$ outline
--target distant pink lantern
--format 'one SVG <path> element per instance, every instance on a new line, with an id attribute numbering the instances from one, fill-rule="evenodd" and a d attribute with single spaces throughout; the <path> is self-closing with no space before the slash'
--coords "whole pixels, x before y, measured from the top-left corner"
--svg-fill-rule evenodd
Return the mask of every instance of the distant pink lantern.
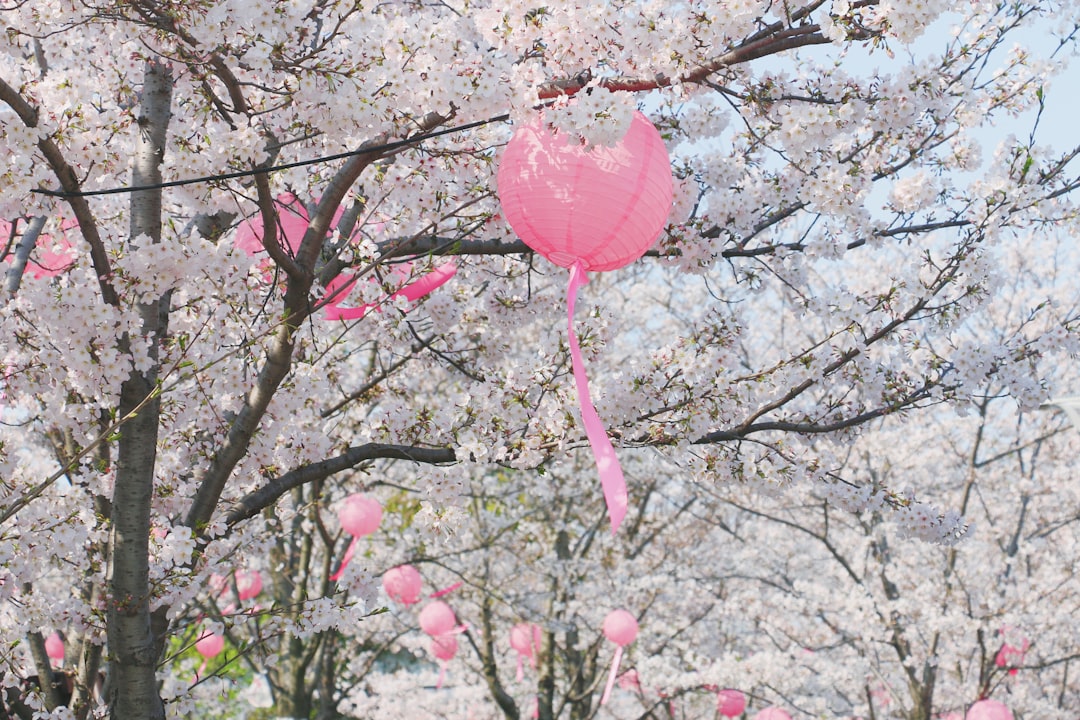
<path id="1" fill-rule="evenodd" d="M 744 712 L 746 705 L 746 697 L 741 691 L 733 689 L 723 689 L 718 692 L 717 701 L 717 710 L 720 715 L 729 718 L 734 718 L 739 716 Z"/>
<path id="2" fill-rule="evenodd" d="M 433 636 L 431 648 L 433 654 L 440 662 L 440 672 L 437 685 L 437 688 L 441 688 L 444 683 L 447 663 L 455 656 L 458 649 L 458 642 L 455 635 L 451 634 Z"/>
<path id="3" fill-rule="evenodd" d="M 354 553 L 356 545 L 360 538 L 374 533 L 378 528 L 382 518 L 382 507 L 375 499 L 356 493 L 348 496 L 339 507 L 338 515 L 341 526 L 348 533 L 353 536 L 344 556 L 340 568 L 330 579 L 335 582 L 340 579 L 344 572 Z"/>
<path id="4" fill-rule="evenodd" d="M 1013 715 L 1006 705 L 998 701 L 991 699 L 985 699 L 975 702 L 968 710 L 966 716 L 966 720 L 1014 720 Z"/>
<path id="5" fill-rule="evenodd" d="M 205 659 L 210 659 L 218 655 L 223 650 L 225 641 L 223 636 L 206 632 L 203 634 L 195 644 L 195 648 Z"/>
<path id="6" fill-rule="evenodd" d="M 238 597 L 242 602 L 258 596 L 262 589 L 262 582 L 260 572 L 253 570 L 239 570 L 235 572 L 235 579 Z"/>
<path id="7" fill-rule="evenodd" d="M 516 679 L 520 682 L 523 677 L 523 660 L 527 658 L 532 668 L 536 668 L 536 658 L 541 642 L 541 630 L 538 625 L 531 623 L 516 624 L 511 630 L 509 640 L 511 647 L 518 653 L 517 660 Z"/>
<path id="8" fill-rule="evenodd" d="M 458 649 L 458 642 L 455 635 L 449 634 L 432 637 L 432 650 L 433 654 L 437 659 L 445 661 L 451 660 L 455 656 Z"/>
<path id="9" fill-rule="evenodd" d="M 623 474 L 608 435 L 591 401 L 581 353 L 572 324 L 578 289 L 587 282 L 587 272 L 618 269 L 640 258 L 655 241 L 667 222 L 672 202 L 672 175 L 668 155 L 659 132 L 643 114 L 635 112 L 628 132 L 616 146 L 586 148 L 576 137 L 552 131 L 541 117 L 517 129 L 506 148 L 497 174 L 497 190 L 504 216 L 521 240 L 555 264 L 571 270 L 567 294 L 569 341 L 576 386 L 586 433 L 597 465 L 613 533 L 617 530 L 627 511 L 628 499 Z"/>
<path id="10" fill-rule="evenodd" d="M 425 606 L 421 611 L 418 618 L 421 629 L 427 634 L 433 636 L 439 636 L 452 633 L 455 629 L 457 621 L 451 608 L 444 601 L 434 601 Z"/>
<path id="11" fill-rule="evenodd" d="M 291 256 L 295 256 L 308 229 L 310 222 L 309 214 L 304 204 L 293 193 L 283 193 L 275 199 L 278 221 L 278 242 Z M 329 282 L 326 289 L 327 295 L 335 294 L 335 299 L 327 303 L 325 313 L 328 320 L 354 319 L 361 317 L 373 306 L 365 305 L 353 308 L 342 308 L 339 303 L 357 279 L 354 275 L 339 275 Z M 457 267 L 452 260 L 421 276 L 416 282 L 406 284 L 390 297 L 403 296 L 414 302 L 442 285 L 456 273 Z M 234 242 L 237 247 L 252 257 L 265 252 L 263 245 L 264 226 L 261 213 L 241 221 L 237 229 Z M 405 263 L 396 267 L 392 274 L 403 281 L 408 281 L 412 263 Z M 339 206 L 332 217 L 330 228 L 336 227 L 344 212 Z"/>
<path id="12" fill-rule="evenodd" d="M 783 709 L 773 706 L 759 711 L 755 716 L 755 720 L 792 720 L 791 715 Z"/>
<path id="13" fill-rule="evenodd" d="M 419 571 L 411 565 L 406 564 L 392 568 L 384 573 L 382 582 L 384 589 L 391 600 L 407 606 L 417 603 L 421 594 L 422 580 Z"/>
<path id="14" fill-rule="evenodd" d="M 38 237 L 25 271 L 38 279 L 58 276 L 68 270 L 77 259 L 77 249 L 68 236 L 68 232 L 78 227 L 78 222 L 73 219 L 65 219 L 60 222 L 60 234 L 58 238 L 42 232 Z M 6 220 L 0 220 L 0 243 L 4 243 L 15 234 L 21 234 L 27 224 L 26 220 L 18 220 L 14 224 Z"/>
<path id="15" fill-rule="evenodd" d="M 635 640 L 639 629 L 637 621 L 631 613 L 621 608 L 610 612 L 605 618 L 602 628 L 605 637 L 617 646 L 605 688 L 600 703 L 605 705 L 609 698 L 616 679 L 624 648 Z"/>
<path id="16" fill-rule="evenodd" d="M 58 632 L 54 632 L 47 637 L 44 644 L 47 655 L 54 665 L 62 664 L 65 656 L 65 650 L 64 643 Z"/>

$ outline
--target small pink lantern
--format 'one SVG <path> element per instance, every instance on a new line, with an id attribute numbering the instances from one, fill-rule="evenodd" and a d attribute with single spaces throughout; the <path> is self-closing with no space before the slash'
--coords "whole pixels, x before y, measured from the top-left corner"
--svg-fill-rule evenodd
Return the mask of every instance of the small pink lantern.
<path id="1" fill-rule="evenodd" d="M 973 703 L 968 710 L 966 716 L 966 720 L 1014 720 L 1013 715 L 1006 705 L 998 701 L 991 699 L 984 699 Z"/>
<path id="2" fill-rule="evenodd" d="M 582 418 L 598 469 L 613 534 L 627 512 L 628 500 L 623 474 L 608 435 L 592 403 L 577 338 L 572 327 L 577 290 L 587 282 L 587 272 L 618 269 L 641 257 L 656 239 L 666 223 L 672 203 L 672 176 L 668 154 L 658 131 L 646 117 L 637 111 L 626 134 L 616 146 L 585 148 L 575 137 L 553 132 L 541 117 L 517 130 L 505 149 L 497 176 L 497 190 L 505 218 L 521 240 L 555 264 L 570 269 L 567 299 L 570 352 Z"/>
<path id="3" fill-rule="evenodd" d="M 239 570 L 234 573 L 238 597 L 242 602 L 258 596 L 262 589 L 262 582 L 260 572 L 252 570 Z"/>
<path id="4" fill-rule="evenodd" d="M 68 231 L 78 228 L 78 222 L 73 219 L 61 220 L 59 239 L 45 233 L 39 235 L 32 254 L 26 267 L 28 273 L 38 279 L 58 276 L 68 270 L 77 259 L 77 249 L 68 237 Z M 0 220 L 0 241 L 5 242 L 14 235 L 20 226 L 26 226 L 26 221 L 18 221 L 14 224 L 5 220 Z"/>
<path id="5" fill-rule="evenodd" d="M 207 632 L 202 635 L 195 645 L 196 650 L 206 659 L 211 659 L 219 654 L 223 650 L 225 641 L 223 636 Z"/>
<path id="6" fill-rule="evenodd" d="M 207 631 L 202 634 L 195 644 L 195 649 L 204 659 L 196 673 L 196 679 L 203 674 L 209 660 L 220 654 L 224 647 L 225 642 L 224 637 L 220 635 L 212 634 Z"/>
<path id="7" fill-rule="evenodd" d="M 733 689 L 723 689 L 718 692 L 717 699 L 717 710 L 721 716 L 729 718 L 734 718 L 739 716 L 744 712 L 746 705 L 746 697 L 741 691 Z"/>
<path id="8" fill-rule="evenodd" d="M 509 641 L 511 646 L 517 653 L 516 679 L 519 683 L 523 678 L 523 659 L 527 658 L 532 668 L 536 668 L 536 656 L 541 644 L 541 630 L 538 625 L 531 623 L 522 623 L 514 626 L 510 632 Z"/>
<path id="9" fill-rule="evenodd" d="M 435 601 L 430 603 L 421 610 L 418 618 L 421 629 L 427 634 L 433 636 L 447 635 L 453 632 L 456 626 L 456 618 L 451 608 L 445 602 Z"/>
<path id="10" fill-rule="evenodd" d="M 340 579 L 344 572 L 354 553 L 356 545 L 360 538 L 372 534 L 378 529 L 382 516 L 382 508 L 378 501 L 358 493 L 348 496 L 339 508 L 338 515 L 341 526 L 348 533 L 353 536 L 344 556 L 340 568 L 330 579 L 335 582 Z"/>
<path id="11" fill-rule="evenodd" d="M 755 716 L 755 720 L 792 720 L 791 715 L 783 709 L 773 706 L 760 710 Z"/>
<path id="12" fill-rule="evenodd" d="M 384 589 L 391 600 L 408 606 L 419 602 L 422 585 L 422 581 L 419 571 L 411 565 L 406 564 L 392 568 L 384 573 L 382 582 Z"/>
<path id="13" fill-rule="evenodd" d="M 433 654 L 440 662 L 440 671 L 437 688 L 441 688 L 444 683 L 447 663 L 454 658 L 458 650 L 458 642 L 455 635 L 451 634 L 433 636 L 431 648 Z"/>
<path id="14" fill-rule="evenodd" d="M 64 643 L 58 632 L 54 632 L 45 639 L 44 645 L 46 653 L 54 667 L 62 665 L 65 655 L 65 650 Z"/>
<path id="15" fill-rule="evenodd" d="M 309 214 L 303 203 L 292 193 L 282 193 L 274 201 L 278 215 L 278 225 L 280 244 L 294 257 L 310 224 Z M 325 311 L 327 319 L 332 320 L 361 318 L 372 306 L 366 305 L 354 308 L 340 308 L 339 301 L 356 281 L 356 277 L 339 275 L 328 283 L 326 290 L 328 296 L 332 295 L 338 299 L 327 303 Z M 443 264 L 414 282 L 406 285 L 390 297 L 403 296 L 414 302 L 442 285 L 456 273 L 457 267 L 452 261 Z M 236 247 L 253 257 L 265 251 L 263 244 L 263 224 L 261 213 L 240 222 L 237 229 L 234 242 Z M 404 263 L 393 271 L 402 281 L 408 280 L 411 263 Z M 339 207 L 332 218 L 331 227 L 336 226 L 344 211 Z"/>
<path id="16" fill-rule="evenodd" d="M 634 641 L 638 632 L 638 624 L 634 616 L 627 611 L 622 609 L 612 610 L 606 617 L 602 627 L 604 635 L 617 646 L 613 659 L 607 683 L 600 702 L 601 705 L 606 704 L 614 685 L 623 652 L 623 648 Z"/>

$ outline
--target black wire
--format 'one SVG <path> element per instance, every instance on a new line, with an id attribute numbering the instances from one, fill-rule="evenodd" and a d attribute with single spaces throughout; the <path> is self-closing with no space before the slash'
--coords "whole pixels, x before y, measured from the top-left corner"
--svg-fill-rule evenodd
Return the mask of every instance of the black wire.
<path id="1" fill-rule="evenodd" d="M 420 135 L 406 139 L 337 154 L 254 169 L 139 186 L 125 186 L 98 190 L 70 192 L 40 188 L 33 188 L 31 192 L 58 198 L 69 198 L 119 194 L 168 188 L 213 181 L 239 178 L 343 159 L 363 154 L 387 152 L 419 143 L 425 140 L 471 129 L 489 124 L 509 120 L 509 113 Z"/>

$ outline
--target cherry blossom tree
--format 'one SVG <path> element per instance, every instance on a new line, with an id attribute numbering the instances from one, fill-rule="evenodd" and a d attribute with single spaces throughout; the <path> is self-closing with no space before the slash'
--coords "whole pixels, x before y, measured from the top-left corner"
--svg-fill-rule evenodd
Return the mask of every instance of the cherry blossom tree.
<path id="1" fill-rule="evenodd" d="M 513 598 L 505 618 L 587 618 L 588 625 L 548 625 L 539 653 L 537 708 L 542 716 L 588 715 L 601 664 L 599 591 L 647 605 L 674 551 L 652 537 L 657 523 L 686 520 L 681 544 L 707 540 L 723 502 L 693 488 L 790 486 L 848 509 L 873 510 L 926 541 L 951 543 L 964 533 L 964 519 L 893 488 L 888 477 L 847 477 L 840 448 L 884 418 L 910 426 L 933 407 L 970 408 L 972 393 L 990 382 L 1028 411 L 1056 392 L 1052 370 L 1077 351 L 1075 308 L 1037 301 L 992 335 L 964 337 L 1018 272 L 1014 256 L 1074 230 L 1075 148 L 1050 147 L 1039 132 L 1056 97 L 1051 82 L 1073 50 L 1078 8 L 1066 3 L 971 2 L 951 15 L 947 3 L 823 2 L 530 4 L 178 1 L 87 2 L 36 0 L 3 6 L 0 132 L 7 161 L 0 207 L 4 243 L 2 500 L 5 683 L 36 674 L 41 692 L 15 692 L 30 711 L 156 718 L 186 715 L 200 698 L 192 649 L 205 632 L 230 638 L 207 666 L 267 671 L 285 712 L 333 714 L 363 698 L 338 683 L 337 664 L 356 657 L 356 684 L 388 662 L 379 649 L 413 626 L 376 617 L 375 576 L 399 561 L 438 559 L 412 533 L 479 538 L 461 600 L 479 630 L 465 634 L 486 691 L 504 713 L 519 705 L 494 667 L 495 589 L 506 592 L 511 558 L 543 558 L 547 607 Z M 557 274 L 509 232 L 492 191 L 501 145 L 542 104 L 555 124 L 593 144 L 614 142 L 639 104 L 665 134 L 678 184 L 669 224 L 644 262 L 590 283 L 579 325 L 598 407 L 637 481 L 627 537 L 599 541 L 603 515 L 591 471 L 576 465 L 584 440 L 571 389 Z M 363 489 L 389 505 L 386 536 L 330 582 L 346 543 L 333 514 L 338 500 Z M 211 579 L 249 568 L 267 571 L 265 600 L 232 607 Z M 415 306 L 397 292 L 448 257 L 456 262 L 456 277 Z M 44 637 L 62 630 L 70 699 L 54 685 Z M 486 505 L 522 506 L 537 516 L 531 540 Z M 337 645 L 341 628 L 371 627 L 364 653 Z M 353 319 L 326 319 L 327 306 L 379 306 Z M 719 651 L 743 633 L 700 639 Z M 995 122 L 1023 124 L 1020 136 L 995 133 Z M 927 481 L 918 494 L 949 501 Z"/>

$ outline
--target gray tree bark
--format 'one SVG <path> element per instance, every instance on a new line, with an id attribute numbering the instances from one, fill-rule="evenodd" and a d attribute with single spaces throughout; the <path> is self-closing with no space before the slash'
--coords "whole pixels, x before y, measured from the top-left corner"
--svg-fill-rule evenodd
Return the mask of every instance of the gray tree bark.
<path id="1" fill-rule="evenodd" d="M 107 632 L 110 658 L 109 699 L 111 717 L 117 720 L 139 719 L 164 720 L 164 708 L 158 692 L 155 670 L 158 658 L 157 645 L 151 626 L 149 574 L 149 538 L 159 417 L 159 400 L 155 398 L 125 425 L 118 443 L 107 583 L 108 589 Z M 161 182 L 161 166 L 171 114 L 172 78 L 166 64 L 148 60 L 144 70 L 144 84 L 137 122 L 139 135 L 133 163 L 132 186 L 139 186 Z M 157 392 L 158 365 L 157 342 L 167 333 L 168 297 L 138 304 L 143 338 L 151 338 L 150 348 L 151 367 L 143 373 L 135 369 L 121 387 L 119 415 L 124 416 Z M 133 192 L 130 207 L 130 237 L 149 237 L 152 242 L 161 242 L 161 189 Z M 130 339 L 125 339 L 121 351 L 130 352 Z"/>

